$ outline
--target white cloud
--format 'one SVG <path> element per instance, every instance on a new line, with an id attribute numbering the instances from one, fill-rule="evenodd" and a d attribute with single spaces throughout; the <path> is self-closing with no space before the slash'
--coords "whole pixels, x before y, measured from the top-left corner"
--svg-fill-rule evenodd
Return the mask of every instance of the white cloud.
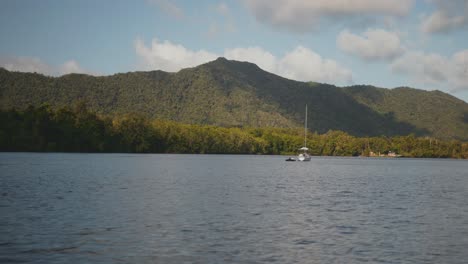
<path id="1" fill-rule="evenodd" d="M 355 0 L 351 1 L 347 0 L 315 0 L 311 1 L 293 0 L 244 0 L 246 6 L 255 16 L 261 22 L 297 31 L 307 31 L 315 29 L 318 25 L 321 19 L 326 19 L 333 20 L 352 17 L 359 18 L 366 16 L 404 16 L 409 12 L 413 4 L 413 0 Z"/>
<path id="2" fill-rule="evenodd" d="M 447 32 L 459 28 L 464 25 L 468 22 L 467 17 L 461 16 L 452 16 L 445 12 L 440 11 L 436 11 L 431 15 L 424 20 L 422 24 L 422 31 L 425 33 L 432 33 Z"/>
<path id="3" fill-rule="evenodd" d="M 468 0 L 432 0 L 428 1 L 436 5 L 437 9 L 431 15 L 424 17 L 421 26 L 421 30 L 425 33 L 443 33 L 459 29 L 468 25 Z"/>
<path id="4" fill-rule="evenodd" d="M 53 76 L 57 76 L 72 73 L 82 73 L 87 74 L 96 75 L 96 73 L 83 69 L 75 60 L 70 60 L 57 67 L 52 66 L 47 64 L 43 62 L 38 58 L 34 57 L 13 57 L 9 58 L 0 58 L 0 66 L 10 71 L 29 72 L 33 72 L 40 73 L 46 75 Z"/>
<path id="5" fill-rule="evenodd" d="M 278 65 L 277 59 L 274 55 L 267 51 L 266 51 L 259 47 L 249 47 L 247 48 L 237 48 L 229 49 L 225 50 L 224 55 L 227 59 L 235 60 L 240 61 L 248 61 L 257 64 L 261 68 L 267 71 L 272 72 L 277 72 L 277 63 Z"/>
<path id="6" fill-rule="evenodd" d="M 342 31 L 337 38 L 337 44 L 340 49 L 348 53 L 369 61 L 376 60 L 390 60 L 402 54 L 404 50 L 401 44 L 400 38 L 398 34 L 394 32 L 391 32 L 380 29 L 369 29 L 363 33 L 363 36 L 356 35 L 351 33 L 347 30 Z"/>
<path id="7" fill-rule="evenodd" d="M 0 66 L 10 71 L 31 72 L 41 73 L 48 75 L 52 75 L 53 69 L 48 65 L 42 62 L 39 58 L 33 57 L 11 57 L 9 58 L 0 58 Z"/>
<path id="8" fill-rule="evenodd" d="M 147 0 L 149 3 L 154 5 L 160 9 L 165 13 L 175 18 L 180 19 L 184 18 L 185 16 L 183 11 L 177 4 L 170 0 Z"/>
<path id="9" fill-rule="evenodd" d="M 459 52 L 458 52 L 453 55 L 451 60 L 454 68 L 452 73 L 453 77 L 452 81 L 454 86 L 456 90 L 464 90 L 468 91 L 468 50 L 464 50 Z"/>
<path id="10" fill-rule="evenodd" d="M 211 61 L 218 57 L 223 56 L 229 59 L 250 62 L 257 64 L 260 68 L 287 78 L 302 81 L 315 81 L 331 83 L 348 83 L 352 82 L 352 75 L 351 71 L 340 65 L 336 61 L 323 58 L 318 54 L 302 46 L 298 46 L 293 50 L 287 53 L 282 57 L 277 57 L 265 50 L 259 47 L 235 48 L 225 50 L 223 54 L 216 54 L 202 50 L 198 51 L 193 51 L 186 48 L 181 45 L 175 44 L 168 41 L 163 42 L 153 38 L 150 48 L 140 39 L 135 40 L 135 50 L 141 61 L 140 67 L 147 70 L 151 69 L 154 70 L 177 71 L 183 68 L 195 66 L 207 62 Z"/>
<path id="11" fill-rule="evenodd" d="M 69 60 L 60 66 L 58 69 L 59 74 L 62 75 L 73 73 L 91 74 L 91 72 L 89 72 L 84 69 L 74 60 Z"/>
<path id="12" fill-rule="evenodd" d="M 454 54 L 450 57 L 443 56 L 439 54 L 431 53 L 426 53 L 418 51 L 408 52 L 400 58 L 394 61 L 391 65 L 391 70 L 396 73 L 407 75 L 411 78 L 411 81 L 422 85 L 427 85 L 439 87 L 450 92 L 455 92 L 464 90 L 468 90 L 468 50 L 464 50 Z"/>
<path id="13" fill-rule="evenodd" d="M 352 75 L 351 71 L 339 65 L 336 61 L 323 58 L 318 54 L 302 46 L 299 46 L 292 51 L 287 53 L 279 62 L 279 66 L 278 74 L 288 78 L 304 81 L 316 81 L 330 83 L 352 83 Z"/>
<path id="14" fill-rule="evenodd" d="M 203 63 L 216 59 L 218 55 L 203 50 L 193 51 L 187 49 L 181 45 L 171 43 L 170 41 L 160 41 L 156 38 L 152 40 L 151 44 L 148 48 L 140 38 L 135 41 L 135 50 L 141 61 L 140 65 L 143 69 L 147 70 L 151 69 L 154 70 L 158 69 L 168 71 L 177 71 L 183 68 L 196 66 Z"/>
<path id="15" fill-rule="evenodd" d="M 229 59 L 243 61 L 248 61 L 256 64 L 261 68 L 265 70 L 293 80 L 306 81 L 316 81 L 330 83 L 352 83 L 352 75 L 351 71 L 341 66 L 335 61 L 323 58 L 318 54 L 302 46 L 298 46 L 293 50 L 286 53 L 283 57 L 279 58 L 259 47 L 239 48 L 225 50 L 224 56 Z"/>

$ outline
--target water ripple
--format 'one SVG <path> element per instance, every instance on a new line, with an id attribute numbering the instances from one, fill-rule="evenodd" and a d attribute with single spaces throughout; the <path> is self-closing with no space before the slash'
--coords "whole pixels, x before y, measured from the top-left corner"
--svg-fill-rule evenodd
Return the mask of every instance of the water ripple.
<path id="1" fill-rule="evenodd" d="M 80 154 L 56 154 L 0 153 L 2 170 L 0 181 L 2 188 L 0 204 L 0 263 L 39 262 L 44 263 L 327 263 L 464 263 L 468 256 L 468 176 L 468 163 L 451 160 L 424 160 L 410 159 L 392 160 L 370 159 L 315 158 L 309 163 L 287 163 L 279 156 Z"/>

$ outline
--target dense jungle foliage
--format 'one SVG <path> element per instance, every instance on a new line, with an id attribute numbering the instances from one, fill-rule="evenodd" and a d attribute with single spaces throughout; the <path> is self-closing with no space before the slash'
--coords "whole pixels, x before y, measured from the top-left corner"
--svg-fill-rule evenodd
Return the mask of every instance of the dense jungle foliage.
<path id="1" fill-rule="evenodd" d="M 88 110 L 85 104 L 81 103 L 72 108 L 66 107 L 55 110 L 49 106 L 28 107 L 24 110 L 0 110 L 0 151 L 65 152 L 117 152 L 140 153 L 192 153 L 261 154 L 294 154 L 303 143 L 303 128 L 281 128 L 219 127 L 208 125 L 185 124 L 172 121 L 152 119 L 136 114 L 127 114 L 113 118 L 99 115 Z M 426 137 L 417 137 L 413 135 L 389 137 L 355 137 L 340 131 L 329 131 L 323 134 L 308 133 L 308 146 L 312 155 L 349 156 L 369 155 L 370 151 L 383 153 L 395 152 L 406 157 L 423 157 L 468 158 L 468 143 L 454 140 L 444 141 Z"/>
<path id="2" fill-rule="evenodd" d="M 371 86 L 361 86 L 339 87 L 327 84 L 299 82 L 287 79 L 264 71 L 254 64 L 228 60 L 220 58 L 215 61 L 174 73 L 159 71 L 121 73 L 109 76 L 92 76 L 81 74 L 70 74 L 59 77 L 50 77 L 33 73 L 11 72 L 0 68 L 0 109 L 7 110 L 14 107 L 19 110 L 23 110 L 30 105 L 37 107 L 43 104 L 49 104 L 54 110 L 84 101 L 89 109 L 101 115 L 109 116 L 117 120 L 130 113 L 138 113 L 146 120 L 171 120 L 179 123 L 225 127 L 258 127 L 295 128 L 304 123 L 304 108 L 307 103 L 309 108 L 308 122 L 310 130 L 320 134 L 338 130 L 354 136 L 363 137 L 387 136 L 392 137 L 413 134 L 419 137 L 431 137 L 448 140 L 452 139 L 468 141 L 468 103 L 449 95 L 438 91 L 427 91 L 409 88 L 384 89 Z"/>

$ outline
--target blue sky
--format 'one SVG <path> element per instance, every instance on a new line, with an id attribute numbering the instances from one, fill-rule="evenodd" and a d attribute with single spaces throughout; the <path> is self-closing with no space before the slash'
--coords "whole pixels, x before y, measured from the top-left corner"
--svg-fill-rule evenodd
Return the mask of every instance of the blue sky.
<path id="1" fill-rule="evenodd" d="M 73 1 L 51 0 L 2 0 L 0 4 L 0 66 L 17 71 L 31 71 L 56 76 L 73 72 L 103 75 L 140 70 L 155 70 L 176 71 L 182 68 L 195 66 L 221 56 L 237 60 L 254 62 L 264 69 L 295 80 L 324 82 L 339 85 L 368 84 L 389 88 L 407 86 L 429 90 L 439 89 L 468 102 L 468 0 L 316 0 L 312 1 L 286 0 L 185 1 L 179 0 L 87 0 Z"/>

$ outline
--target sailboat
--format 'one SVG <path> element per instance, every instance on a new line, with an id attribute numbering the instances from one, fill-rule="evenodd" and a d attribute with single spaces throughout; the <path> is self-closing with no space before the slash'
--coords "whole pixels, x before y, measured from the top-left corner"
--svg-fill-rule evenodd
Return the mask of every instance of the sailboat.
<path id="1" fill-rule="evenodd" d="M 307 151 L 309 150 L 307 147 L 307 109 L 307 105 L 306 103 L 305 114 L 305 119 L 304 138 L 304 146 L 299 149 L 299 150 L 303 152 L 299 154 L 297 158 L 298 161 L 309 161 L 311 160 L 311 156 L 309 155 Z"/>

